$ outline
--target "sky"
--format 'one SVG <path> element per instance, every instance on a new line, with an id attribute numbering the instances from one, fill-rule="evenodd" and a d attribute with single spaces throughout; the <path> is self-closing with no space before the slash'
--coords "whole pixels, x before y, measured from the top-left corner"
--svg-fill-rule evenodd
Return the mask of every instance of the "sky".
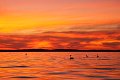
<path id="1" fill-rule="evenodd" d="M 120 11 L 120 0 L 0 0 L 0 49 L 42 49 L 40 48 L 49 49 L 83 49 L 88 50 L 94 49 L 100 50 L 98 49 L 119 50 L 120 48 L 120 31 L 119 33 L 120 27 L 120 15 L 119 17 Z"/>

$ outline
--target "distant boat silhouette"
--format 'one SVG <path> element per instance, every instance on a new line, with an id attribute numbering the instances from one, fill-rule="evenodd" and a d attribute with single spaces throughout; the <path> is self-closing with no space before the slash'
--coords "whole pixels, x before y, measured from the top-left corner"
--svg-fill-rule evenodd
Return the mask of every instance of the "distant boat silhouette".
<path id="1" fill-rule="evenodd" d="M 73 59 L 75 58 L 70 55 L 70 60 Z"/>

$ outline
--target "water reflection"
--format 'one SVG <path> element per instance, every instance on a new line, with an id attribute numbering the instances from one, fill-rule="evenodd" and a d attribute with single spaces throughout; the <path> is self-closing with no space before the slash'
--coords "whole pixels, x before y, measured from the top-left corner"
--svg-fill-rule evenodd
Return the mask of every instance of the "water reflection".
<path id="1" fill-rule="evenodd" d="M 71 53 L 72 56 L 74 56 L 74 59 L 70 60 L 69 53 L 52 53 L 48 52 L 50 53 L 27 53 L 27 56 L 26 53 L 0 53 L 0 80 L 6 80 L 19 79 L 44 80 L 88 80 L 92 79 L 97 80 L 120 80 L 119 74 L 120 72 L 120 64 L 119 66 L 120 61 L 119 57 L 120 57 L 119 53 L 87 53 L 87 58 L 85 53 Z M 101 56 L 97 57 L 95 56 L 99 54 Z M 107 56 L 111 55 L 110 56 L 110 57 Z"/>

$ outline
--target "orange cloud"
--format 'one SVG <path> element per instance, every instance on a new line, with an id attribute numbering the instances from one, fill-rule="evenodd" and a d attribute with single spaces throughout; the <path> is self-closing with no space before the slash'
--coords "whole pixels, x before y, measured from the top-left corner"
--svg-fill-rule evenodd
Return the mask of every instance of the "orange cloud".
<path id="1" fill-rule="evenodd" d="M 93 31 L 91 32 L 50 32 L 42 33 L 34 35 L 1 35 L 0 38 L 0 49 L 80 49 L 89 50 L 94 49 L 98 50 L 101 49 L 118 50 L 120 49 L 120 37 L 119 39 L 120 35 L 120 32 L 118 31 Z"/>
<path id="2" fill-rule="evenodd" d="M 48 41 L 34 41 L 36 42 L 31 42 L 27 44 L 29 48 L 30 47 L 34 49 L 36 48 L 39 49 L 37 48 L 48 49 L 52 49 L 53 47 L 53 45 Z"/>

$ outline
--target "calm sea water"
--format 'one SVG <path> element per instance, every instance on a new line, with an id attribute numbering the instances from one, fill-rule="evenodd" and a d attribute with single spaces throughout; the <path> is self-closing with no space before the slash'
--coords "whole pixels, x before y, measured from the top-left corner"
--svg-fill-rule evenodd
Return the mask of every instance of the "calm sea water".
<path id="1" fill-rule="evenodd" d="M 118 52 L 112 53 L 114 52 L 98 52 L 100 53 L 92 52 L 74 52 L 70 53 L 64 52 L 34 52 L 30 53 L 28 52 L 26 56 L 26 52 L 20 52 L 14 53 L 16 52 L 10 52 L 6 53 L 4 52 L 0 52 L 0 80 L 120 80 L 120 53 Z M 71 60 L 69 59 L 69 55 L 71 55 L 76 59 Z M 97 58 L 96 56 L 98 53 L 99 57 Z M 86 53 L 88 56 L 88 58 L 86 58 Z"/>

